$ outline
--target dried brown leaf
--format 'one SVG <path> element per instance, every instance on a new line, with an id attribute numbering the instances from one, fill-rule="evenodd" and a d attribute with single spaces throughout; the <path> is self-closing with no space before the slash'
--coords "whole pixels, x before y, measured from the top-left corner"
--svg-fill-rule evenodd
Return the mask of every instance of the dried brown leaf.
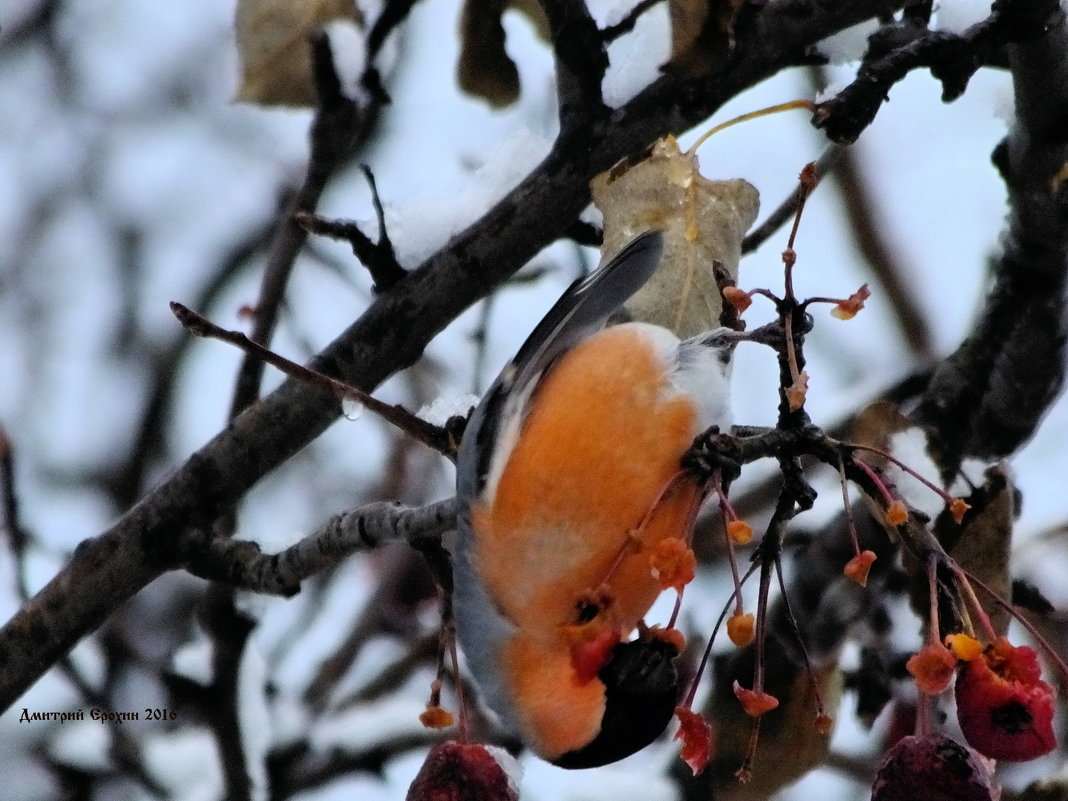
<path id="1" fill-rule="evenodd" d="M 672 35 L 672 47 L 671 56 L 664 69 L 678 75 L 694 77 L 708 73 L 725 60 L 733 48 L 734 40 L 733 35 L 735 18 L 746 0 L 669 0 L 669 11 Z"/>
<path id="2" fill-rule="evenodd" d="M 266 105 L 302 106 L 313 107 L 317 104 L 317 95 L 312 74 L 311 41 L 326 23 L 339 19 L 363 23 L 354 0 L 305 0 L 299 3 L 288 0 L 238 0 L 235 18 L 236 40 L 241 66 L 241 82 L 235 100 Z"/>
<path id="3" fill-rule="evenodd" d="M 465 0 L 460 27 L 461 50 L 457 70 L 457 77 L 460 88 L 467 93 L 480 97 L 495 107 L 507 106 L 519 99 L 520 81 L 517 67 L 506 51 L 506 35 L 502 23 L 502 14 L 511 8 L 526 16 L 543 37 L 547 37 L 547 23 L 542 7 L 532 0 Z"/>
<path id="4" fill-rule="evenodd" d="M 458 84 L 464 91 L 482 98 L 496 108 L 512 104 L 518 98 L 520 86 L 518 68 L 505 49 L 505 33 L 501 18 L 508 4 L 503 0 L 465 0 L 460 27 L 461 51 L 457 69 Z"/>
<path id="5" fill-rule="evenodd" d="M 754 186 L 741 179 L 711 180 L 701 175 L 696 155 L 682 152 L 672 136 L 655 144 L 649 157 L 634 165 L 619 165 L 595 177 L 590 184 L 594 203 L 604 215 L 603 258 L 609 259 L 637 234 L 653 228 L 663 232 L 665 243 L 661 265 L 653 277 L 624 307 L 630 318 L 667 327 L 682 339 L 697 335 L 719 326 L 723 302 L 713 273 L 714 262 L 720 262 L 733 281 L 737 280 L 742 237 L 756 218 L 760 198 Z"/>
<path id="6" fill-rule="evenodd" d="M 1014 488 L 1007 470 L 1000 465 L 987 470 L 985 483 L 965 499 L 971 507 L 968 519 L 963 526 L 955 524 L 949 511 L 939 519 L 936 534 L 948 552 L 965 569 L 1005 599 L 1010 599 L 1012 592 L 1012 580 L 1009 565 L 1013 526 L 1015 518 Z M 989 603 L 986 608 L 996 631 L 1003 634 L 1007 631 L 1010 615 L 1002 608 Z"/>
<path id="7" fill-rule="evenodd" d="M 749 784 L 740 784 L 734 775 L 748 749 L 753 720 L 738 701 L 733 688 L 734 681 L 752 682 L 752 645 L 730 651 L 728 657 L 717 670 L 716 690 L 701 711 L 712 726 L 713 757 L 708 772 L 712 777 L 712 796 L 718 801 L 765 801 L 783 787 L 795 781 L 824 762 L 828 752 L 831 735 L 826 713 L 835 714 L 840 700 L 842 674 L 833 663 L 815 668 L 815 675 L 826 712 L 821 718 L 813 691 L 813 680 L 802 666 L 770 638 L 766 644 L 767 691 L 780 700 L 781 704 L 764 715 Z"/>
<path id="8" fill-rule="evenodd" d="M 888 401 L 876 401 L 859 412 L 853 422 L 850 438 L 852 442 L 885 451 L 889 449 L 892 436 L 911 427 L 911 421 L 904 415 L 896 404 Z M 870 464 L 880 467 L 884 466 L 884 460 L 872 453 L 866 452 L 863 457 Z"/>

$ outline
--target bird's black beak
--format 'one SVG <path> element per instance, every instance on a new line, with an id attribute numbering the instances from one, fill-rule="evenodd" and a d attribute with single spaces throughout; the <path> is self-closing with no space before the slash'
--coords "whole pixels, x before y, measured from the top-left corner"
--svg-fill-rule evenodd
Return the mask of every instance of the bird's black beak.
<path id="1" fill-rule="evenodd" d="M 652 742 L 662 733 L 671 719 L 681 694 L 678 675 L 674 662 L 679 653 L 673 645 L 662 640 L 639 640 L 617 644 L 597 677 L 606 685 L 606 707 L 599 734 L 584 747 L 566 753 L 554 760 L 552 764 L 569 769 L 597 767 L 617 761 L 636 752 Z"/>

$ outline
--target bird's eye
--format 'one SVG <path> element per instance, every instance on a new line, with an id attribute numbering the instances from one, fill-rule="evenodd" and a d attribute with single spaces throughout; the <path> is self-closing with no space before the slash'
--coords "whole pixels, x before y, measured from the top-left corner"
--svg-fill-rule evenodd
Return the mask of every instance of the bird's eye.
<path id="1" fill-rule="evenodd" d="M 577 623 L 588 623 L 595 619 L 601 611 L 601 606 L 587 599 L 582 599 L 576 604 L 577 614 Z"/>

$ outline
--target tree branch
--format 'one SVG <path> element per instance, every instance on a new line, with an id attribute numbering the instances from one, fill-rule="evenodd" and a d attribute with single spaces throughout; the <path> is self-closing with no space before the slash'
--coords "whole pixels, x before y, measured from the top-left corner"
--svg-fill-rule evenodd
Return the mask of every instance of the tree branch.
<path id="1" fill-rule="evenodd" d="M 603 101 L 602 82 L 609 64 L 603 37 L 583 0 L 540 0 L 549 22 L 550 36 L 554 53 L 561 134 L 584 130 L 593 123 L 604 118 L 608 111 Z"/>
<path id="2" fill-rule="evenodd" d="M 1068 159 L 1068 134 L 1061 111 L 1068 105 L 1068 27 L 1056 1 L 1030 4 L 1035 13 L 1044 9 L 1050 26 L 1042 37 L 1025 45 L 1010 45 L 1008 50 L 1015 91 L 1016 118 L 1009 134 L 992 156 L 1008 187 L 1010 210 L 1003 252 L 993 267 L 994 279 L 983 313 L 966 342 L 939 366 L 916 414 L 917 420 L 930 428 L 941 455 L 940 465 L 946 477 L 954 475 L 963 457 L 998 457 L 1012 453 L 1032 435 L 1063 384 L 1068 323 L 1064 311 L 1068 254 L 1068 185 L 1060 176 Z"/>
<path id="3" fill-rule="evenodd" d="M 290 596 L 299 592 L 301 581 L 335 566 L 353 553 L 374 548 L 391 541 L 411 542 L 426 538 L 437 538 L 455 527 L 456 506 L 454 497 L 421 507 L 407 507 L 395 502 L 381 501 L 336 515 L 296 544 L 278 553 L 265 555 L 254 542 L 219 537 L 201 538 L 188 537 L 183 542 L 182 566 L 194 575 L 242 589 L 264 593 Z"/>
<path id="4" fill-rule="evenodd" d="M 819 105 L 813 119 L 816 127 L 823 128 L 833 141 L 845 144 L 855 141 L 872 120 L 892 87 L 914 69 L 928 67 L 934 77 L 943 84 L 943 102 L 952 102 L 963 93 L 971 77 L 979 68 L 995 59 L 1004 44 L 1034 40 L 1043 35 L 1058 11 L 1057 0 L 998 0 L 993 4 L 990 16 L 959 35 L 943 31 L 928 31 L 864 63 L 855 81 L 834 97 Z M 873 45 L 902 35 L 896 28 L 904 28 L 906 37 L 916 32 L 917 23 L 911 19 L 907 19 L 873 37 Z"/>

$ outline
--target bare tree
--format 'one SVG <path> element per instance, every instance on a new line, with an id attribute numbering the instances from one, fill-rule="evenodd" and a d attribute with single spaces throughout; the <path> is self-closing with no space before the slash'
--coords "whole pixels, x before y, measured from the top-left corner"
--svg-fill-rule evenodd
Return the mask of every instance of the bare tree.
<path id="1" fill-rule="evenodd" d="M 832 177 L 877 294 L 889 299 L 891 338 L 903 331 L 909 360 L 879 394 L 904 411 L 890 419 L 852 408 L 847 420 L 812 420 L 788 395 L 803 370 L 808 306 L 789 290 L 776 299 L 778 385 L 770 388 L 779 412 L 767 429 L 712 433 L 694 445 L 694 469 L 723 470 L 762 461 L 779 465 L 770 478 L 741 485 L 732 498 L 739 516 L 768 523 L 754 556 L 761 596 L 756 644 L 721 657 L 705 712 L 719 719 L 719 747 L 710 769 L 695 778 L 686 767 L 648 770 L 689 797 L 763 798 L 822 764 L 867 784 L 890 741 L 873 744 L 866 758 L 846 758 L 830 748 L 818 688 L 845 681 L 857 708 L 837 711 L 869 725 L 880 712 L 907 718 L 909 677 L 886 610 L 912 592 L 922 628 L 941 596 L 943 626 L 961 618 L 961 594 L 927 587 L 956 587 L 955 564 L 1009 598 L 1030 628 L 1063 654 L 1068 646 L 1064 606 L 1053 608 L 1032 581 L 1013 581 L 1008 564 L 1017 494 L 1007 468 L 996 466 L 970 491 L 963 537 L 957 509 L 934 520 L 911 509 L 904 520 L 880 522 L 900 498 L 885 462 L 852 462 L 857 443 L 881 451 L 891 430 L 923 429 L 946 487 L 971 459 L 997 466 L 1031 438 L 1062 388 L 1065 353 L 1064 275 L 1068 264 L 1068 24 L 1057 0 L 998 0 L 984 20 L 958 33 L 931 28 L 932 3 L 799 0 L 695 4 L 671 1 L 673 52 L 657 78 L 616 108 L 605 99 L 608 47 L 663 9 L 644 1 L 612 24 L 598 23 L 582 0 L 544 0 L 532 14 L 543 23 L 555 78 L 555 134 L 546 157 L 497 202 L 410 270 L 400 266 L 374 183 L 376 146 L 387 137 L 409 50 L 386 65 L 417 4 L 389 0 L 359 17 L 364 59 L 355 85 L 343 66 L 345 41 L 322 31 L 305 43 L 316 101 L 301 179 L 279 174 L 258 213 L 223 221 L 216 246 L 188 281 L 165 275 L 158 232 L 102 202 L 116 194 L 99 166 L 113 151 L 105 109 L 79 131 L 87 142 L 66 176 L 19 208 L 0 288 L 15 325 L 44 333 L 60 291 L 85 291 L 82 305 L 113 303 L 104 369 L 136 376 L 115 440 L 61 466 L 51 482 L 99 497 L 116 520 L 100 532 L 58 548 L 24 524 L 27 508 L 48 495 L 26 490 L 20 463 L 40 464 L 28 416 L 2 433 L 3 513 L 17 611 L 0 631 L 0 707 L 9 726 L 40 723 L 19 754 L 41 765 L 42 787 L 76 798 L 177 795 L 152 747 L 174 748 L 185 735 L 214 745 L 222 797 L 285 799 L 381 771 L 401 754 L 424 751 L 447 735 L 417 725 L 373 728 L 349 739 L 324 734 L 410 697 L 410 683 L 458 685 L 444 658 L 437 627 L 424 619 L 450 580 L 446 543 L 456 519 L 449 466 L 463 433 L 462 416 L 436 426 L 364 395 L 402 375 L 409 407 L 429 400 L 430 343 L 471 307 L 530 274 L 519 271 L 555 241 L 597 246 L 602 231 L 586 217 L 592 179 L 623 161 L 638 162 L 662 136 L 680 135 L 771 76 L 792 71 L 818 81 L 822 41 L 859 23 L 875 21 L 849 85 L 813 106 L 812 122 L 828 147 L 815 172 Z M 955 351 L 940 354 L 915 286 L 906 281 L 850 144 L 863 137 L 900 81 L 926 68 L 947 103 L 962 97 L 977 71 L 1009 71 L 1014 91 L 1013 122 L 992 157 L 1008 193 L 1009 213 L 995 259 L 953 268 L 989 278 L 981 310 Z M 195 333 L 228 337 L 189 311 L 225 308 L 254 269 L 260 288 L 248 311 L 251 341 L 269 344 L 286 313 L 300 254 L 312 253 L 334 282 L 373 286 L 350 325 L 310 358 L 310 368 L 353 389 L 295 374 L 264 394 L 264 355 L 245 353 L 230 391 L 197 376 L 192 339 L 145 287 L 161 283 L 180 300 L 179 317 Z M 345 411 L 339 395 L 386 414 L 408 434 L 367 433 L 386 442 L 386 459 L 345 496 L 346 472 L 320 490 L 296 492 L 321 510 L 314 530 L 287 547 L 261 548 L 247 522 L 267 500 L 254 489 L 288 460 L 285 483 L 329 472 L 329 451 L 316 442 Z M 79 75 L 78 16 L 61 1 L 30 2 L 0 33 L 0 80 L 15 85 L 47 72 L 51 101 L 74 117 L 92 88 Z M 464 13 L 460 82 L 499 105 L 521 92 L 506 51 L 499 6 L 469 0 Z M 73 263 L 60 278 L 31 274 L 50 231 L 99 203 L 111 239 L 85 245 L 91 257 L 115 265 L 107 286 L 120 296 L 103 299 L 89 289 L 94 274 Z M 192 455 L 171 452 L 175 403 L 185 380 L 229 405 L 228 421 Z M 377 210 L 378 232 L 319 217 L 321 198 L 361 161 Z M 876 509 L 857 504 L 828 524 L 806 526 L 804 514 L 814 501 L 812 465 L 821 461 L 859 488 Z M 757 672 L 780 703 L 755 729 L 733 704 L 732 681 Z M 105 760 L 78 763 L 61 744 L 64 727 L 100 718 Z M 198 103 L 197 71 L 177 68 L 151 88 L 178 109 Z M 281 633 L 252 648 L 264 595 L 292 597 Z M 368 276 L 354 276 L 308 230 L 346 238 Z M 523 746 L 472 705 L 472 736 L 517 750 Z M 867 591 L 841 578 L 842 567 L 863 550 L 878 556 Z M 744 244 L 752 252 L 794 215 L 797 193 Z M 697 551 L 708 565 L 725 565 L 726 548 L 701 544 L 712 519 L 700 521 Z M 46 343 L 28 344 L 15 369 L 29 376 L 48 355 Z M 301 635 L 317 627 L 335 628 L 325 651 L 311 654 Z M 65 687 L 51 698 L 27 693 L 45 674 Z M 1018 790 L 1021 798 L 1063 797 L 1062 784 Z M 844 642 L 860 640 L 859 665 L 839 662 Z M 337 594 L 359 579 L 361 602 L 338 605 Z M 1000 632 L 1008 623 L 996 600 L 982 597 Z M 293 681 L 285 666 L 302 657 L 315 663 Z M 287 336 L 300 343 L 301 318 L 290 315 Z M 753 781 L 739 785 L 733 773 L 745 763 Z M 39 582 L 41 552 L 51 574 Z M 776 576 L 782 595 L 768 601 Z"/>

